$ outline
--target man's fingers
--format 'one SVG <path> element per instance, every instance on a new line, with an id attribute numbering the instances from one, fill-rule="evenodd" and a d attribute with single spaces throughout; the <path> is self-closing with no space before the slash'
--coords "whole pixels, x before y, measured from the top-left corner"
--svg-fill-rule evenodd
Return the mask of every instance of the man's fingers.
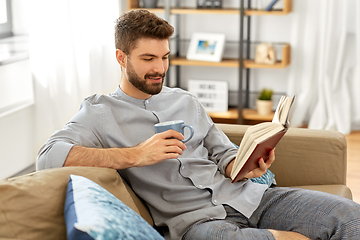
<path id="1" fill-rule="evenodd" d="M 164 140 L 165 140 L 164 144 L 167 146 L 176 146 L 180 148 L 181 150 L 185 150 L 186 149 L 186 145 L 182 142 L 180 140 L 184 139 L 184 136 L 180 133 L 174 130 L 167 130 L 167 131 L 157 134 Z"/>
<path id="2" fill-rule="evenodd" d="M 183 151 L 182 149 L 177 146 L 169 146 L 165 148 L 165 153 L 176 153 L 180 155 L 182 155 Z"/>
<path id="3" fill-rule="evenodd" d="M 175 146 L 181 149 L 181 150 L 185 150 L 186 149 L 186 145 L 182 142 L 177 139 L 166 139 L 164 143 L 165 143 L 166 146 Z"/>
<path id="4" fill-rule="evenodd" d="M 171 129 L 160 133 L 159 132 L 159 136 L 160 136 L 165 139 L 171 138 L 175 138 L 179 140 L 183 140 L 184 138 L 184 137 L 181 133 Z"/>
<path id="5" fill-rule="evenodd" d="M 268 165 L 268 169 L 275 160 L 275 152 L 274 150 L 276 149 L 274 149 L 269 152 L 269 156 L 266 162 L 266 164 Z"/>

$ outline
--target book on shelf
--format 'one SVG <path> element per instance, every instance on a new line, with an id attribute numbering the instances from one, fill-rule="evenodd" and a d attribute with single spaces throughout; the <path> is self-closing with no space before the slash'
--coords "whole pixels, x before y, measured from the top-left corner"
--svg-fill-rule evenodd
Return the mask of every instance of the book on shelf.
<path id="1" fill-rule="evenodd" d="M 241 142 L 236 156 L 234 162 L 230 177 L 233 182 L 244 178 L 247 173 L 259 167 L 258 162 L 261 157 L 266 161 L 271 150 L 274 149 L 277 144 L 288 130 L 289 126 L 289 120 L 290 110 L 295 98 L 295 97 L 282 96 L 277 106 L 272 122 L 265 122 L 251 126 L 247 129 Z"/>
<path id="2" fill-rule="evenodd" d="M 273 6 L 279 1 L 277 0 L 272 0 L 268 6 L 266 7 L 265 8 L 266 11 L 271 11 Z"/>

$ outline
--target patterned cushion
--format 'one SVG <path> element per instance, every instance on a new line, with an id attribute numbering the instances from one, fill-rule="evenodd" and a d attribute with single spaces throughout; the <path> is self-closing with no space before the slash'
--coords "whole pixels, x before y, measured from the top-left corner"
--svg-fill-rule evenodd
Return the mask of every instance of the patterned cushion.
<path id="1" fill-rule="evenodd" d="M 106 240 L 115 239 L 165 239 L 141 217 L 117 198 L 99 185 L 84 177 L 75 175 L 70 175 L 66 196 L 64 213 L 67 232 L 67 236 L 69 240 L 102 239 Z"/>

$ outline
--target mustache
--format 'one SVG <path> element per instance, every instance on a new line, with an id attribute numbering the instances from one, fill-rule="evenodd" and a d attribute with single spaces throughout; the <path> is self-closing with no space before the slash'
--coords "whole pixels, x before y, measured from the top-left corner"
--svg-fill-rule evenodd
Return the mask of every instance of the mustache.
<path id="1" fill-rule="evenodd" d="M 160 74 L 162 73 L 153 73 L 151 74 L 145 74 L 144 78 L 145 76 L 145 78 L 154 77 L 152 78 L 156 77 L 159 77 L 164 78 L 165 77 L 165 73 Z"/>

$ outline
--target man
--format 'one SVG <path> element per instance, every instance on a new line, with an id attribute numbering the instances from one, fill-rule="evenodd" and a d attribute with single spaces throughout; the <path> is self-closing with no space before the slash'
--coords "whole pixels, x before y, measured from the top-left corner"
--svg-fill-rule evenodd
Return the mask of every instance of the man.
<path id="1" fill-rule="evenodd" d="M 267 160 L 259 159 L 259 168 L 247 174 L 245 179 L 239 179 L 234 183 L 228 178 L 237 150 L 225 135 L 215 125 L 195 97 L 185 91 L 162 86 L 165 74 L 168 68 L 169 46 L 169 39 L 174 29 L 165 21 L 145 10 L 138 10 L 125 13 L 118 19 L 115 32 L 116 58 L 122 69 L 122 77 L 120 86 L 114 93 L 107 95 L 93 95 L 84 100 L 79 111 L 62 130 L 55 133 L 39 151 L 37 166 L 40 169 L 67 166 L 94 166 L 118 169 L 123 178 L 127 180 L 133 189 L 146 203 L 149 208 L 155 223 L 167 239 L 309 239 L 306 237 L 325 239 L 357 239 L 360 234 L 360 206 L 352 201 L 326 194 L 293 189 L 277 188 L 268 189 L 266 185 L 258 184 L 246 179 L 262 176 L 276 158 L 272 150 Z M 171 120 L 182 120 L 194 128 L 194 136 L 186 145 L 179 140 L 183 139 L 182 134 L 172 130 L 155 134 L 154 124 Z"/>

